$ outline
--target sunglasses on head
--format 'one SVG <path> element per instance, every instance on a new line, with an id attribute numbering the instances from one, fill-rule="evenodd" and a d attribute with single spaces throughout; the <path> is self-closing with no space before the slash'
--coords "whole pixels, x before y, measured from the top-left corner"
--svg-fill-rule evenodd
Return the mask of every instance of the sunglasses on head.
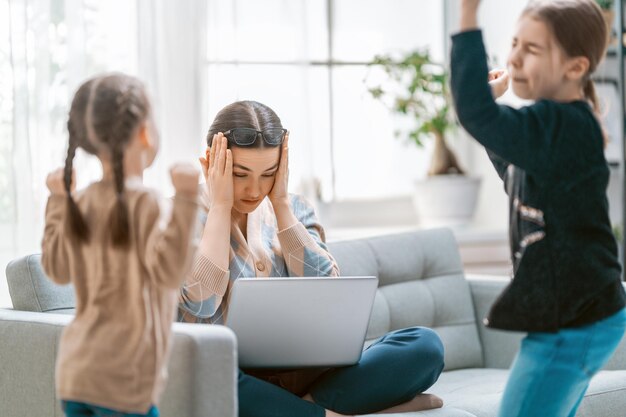
<path id="1" fill-rule="evenodd" d="M 275 128 L 268 129 L 261 131 L 256 130 L 252 128 L 233 128 L 223 133 L 226 138 L 233 143 L 240 146 L 249 146 L 254 144 L 259 134 L 267 144 L 275 146 L 282 143 L 287 133 L 287 129 Z"/>

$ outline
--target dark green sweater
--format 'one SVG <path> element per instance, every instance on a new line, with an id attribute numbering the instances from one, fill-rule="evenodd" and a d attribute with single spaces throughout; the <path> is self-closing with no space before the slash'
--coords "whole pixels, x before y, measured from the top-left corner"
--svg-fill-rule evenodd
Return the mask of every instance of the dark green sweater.
<path id="1" fill-rule="evenodd" d="M 621 269 L 617 257 L 617 245 L 611 230 L 606 193 L 609 177 L 609 169 L 604 155 L 602 132 L 590 106 L 584 100 L 562 103 L 546 100 L 518 109 L 496 104 L 489 85 L 485 50 L 480 30 L 461 32 L 452 37 L 451 66 L 451 87 L 459 120 L 465 129 L 486 148 L 504 184 L 510 200 L 510 241 L 514 271 L 513 280 L 494 304 L 486 320 L 487 326 L 508 330 L 535 331 L 557 331 L 562 328 L 582 326 L 610 316 L 626 306 L 626 296 L 620 280 Z"/>

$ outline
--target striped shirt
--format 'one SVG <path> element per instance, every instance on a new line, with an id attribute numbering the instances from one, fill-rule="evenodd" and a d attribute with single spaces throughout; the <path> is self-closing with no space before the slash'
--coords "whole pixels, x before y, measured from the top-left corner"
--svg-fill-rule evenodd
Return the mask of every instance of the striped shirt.
<path id="1" fill-rule="evenodd" d="M 196 253 L 191 272 L 180 289 L 178 320 L 184 322 L 216 324 L 224 324 L 227 315 L 231 289 L 235 280 L 241 277 L 281 277 L 298 276 L 321 277 L 338 276 L 339 272 L 337 264 L 326 248 L 324 231 L 317 219 L 312 206 L 301 196 L 290 194 L 290 206 L 299 223 L 279 232 L 276 217 L 268 197 L 247 217 L 247 240 L 233 217 L 231 221 L 229 270 L 224 270 L 202 254 Z M 203 185 L 199 207 L 199 223 L 205 224 L 210 205 L 206 189 Z M 203 228 L 198 228 L 199 233 L 197 239 L 201 238 Z"/>

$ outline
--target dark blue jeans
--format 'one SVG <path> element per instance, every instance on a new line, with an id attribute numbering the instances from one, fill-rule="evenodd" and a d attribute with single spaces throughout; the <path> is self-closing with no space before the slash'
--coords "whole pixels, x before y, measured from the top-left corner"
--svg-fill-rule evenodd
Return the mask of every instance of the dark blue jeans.
<path id="1" fill-rule="evenodd" d="M 376 412 L 409 401 L 418 394 L 424 392 L 436 382 L 444 367 L 443 354 L 443 346 L 437 334 L 429 328 L 415 327 L 391 332 L 376 341 L 364 351 L 359 362 L 355 365 L 327 370 L 313 380 L 307 390 L 313 397 L 315 404 L 300 398 L 303 392 L 293 393 L 263 379 L 252 376 L 240 370 L 238 379 L 239 401 L 239 417 L 324 417 L 326 408 L 342 414 L 366 414 Z"/>
<path id="2" fill-rule="evenodd" d="M 145 414 L 126 413 L 105 408 L 80 402 L 68 401 L 62 401 L 62 408 L 66 415 L 66 417 L 138 417 L 159 417 L 159 412 L 155 405 Z"/>

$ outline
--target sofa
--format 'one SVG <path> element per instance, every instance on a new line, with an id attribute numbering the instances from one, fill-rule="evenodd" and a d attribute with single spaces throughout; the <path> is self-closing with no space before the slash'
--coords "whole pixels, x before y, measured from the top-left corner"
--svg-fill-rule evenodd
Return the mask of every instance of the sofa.
<path id="1" fill-rule="evenodd" d="M 445 370 L 436 384 L 428 391 L 443 398 L 445 405 L 440 409 L 418 412 L 387 415 L 399 417 L 495 417 L 510 367 L 523 334 L 486 329 L 481 321 L 494 300 L 508 282 L 507 277 L 465 276 L 454 234 L 448 229 L 433 229 L 328 243 L 329 249 L 338 262 L 342 275 L 375 275 L 379 277 L 379 285 L 369 325 L 366 344 L 389 331 L 411 326 L 427 326 L 438 332 L 445 346 Z M 46 279 L 41 268 L 39 255 L 30 255 L 9 263 L 6 273 L 14 309 L 0 309 L 0 417 L 42 417 L 63 416 L 54 392 L 54 361 L 62 329 L 71 319 L 73 296 L 71 287 L 58 287 Z M 237 413 L 237 394 L 236 381 L 237 349 L 236 338 L 230 330 L 221 326 L 174 323 L 173 353 L 169 366 L 169 381 L 160 405 L 162 417 L 235 417 Z M 577 415 L 583 417 L 624 417 L 626 408 L 626 340 L 623 340 L 612 360 L 593 380 Z"/>

